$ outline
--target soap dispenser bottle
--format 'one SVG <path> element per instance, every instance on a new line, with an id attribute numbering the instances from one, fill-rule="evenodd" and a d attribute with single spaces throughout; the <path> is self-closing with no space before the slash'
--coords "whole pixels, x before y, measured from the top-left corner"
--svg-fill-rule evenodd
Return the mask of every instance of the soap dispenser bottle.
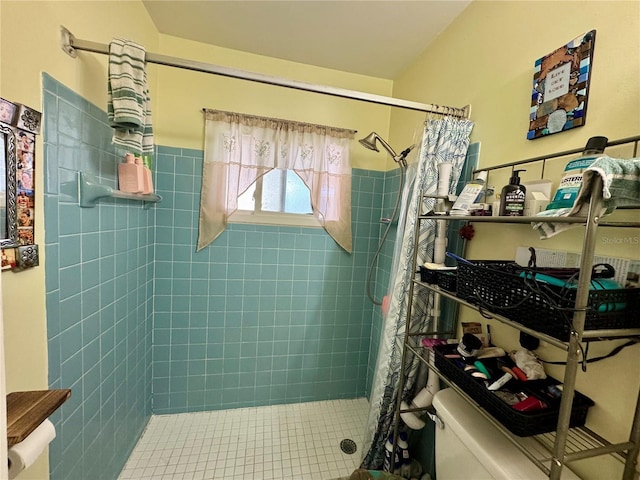
<path id="1" fill-rule="evenodd" d="M 130 193 L 142 193 L 144 189 L 144 180 L 141 166 L 137 165 L 135 162 L 135 156 L 128 152 L 125 156 L 125 162 L 118 164 L 118 185 L 120 191 Z"/>
<path id="2" fill-rule="evenodd" d="M 504 186 L 501 193 L 500 208 L 500 216 L 523 216 L 526 192 L 526 187 L 520 184 L 519 172 L 526 171 L 524 170 L 513 170 L 512 175 L 510 179 L 509 184 Z"/>

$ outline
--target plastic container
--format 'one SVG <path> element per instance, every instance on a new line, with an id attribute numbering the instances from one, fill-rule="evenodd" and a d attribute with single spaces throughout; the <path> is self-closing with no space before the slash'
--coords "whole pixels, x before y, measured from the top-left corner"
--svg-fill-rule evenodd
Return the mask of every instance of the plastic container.
<path id="1" fill-rule="evenodd" d="M 142 194 L 149 194 L 153 193 L 153 188 L 152 175 L 150 170 L 144 163 L 142 158 L 136 156 L 135 161 L 136 166 L 139 166 L 142 172 L 143 183 L 143 187 Z"/>
<path id="2" fill-rule="evenodd" d="M 560 399 L 548 392 L 548 386 L 560 384 L 557 380 L 550 377 L 543 380 L 531 380 L 524 382 L 513 380 L 508 384 L 511 391 L 517 391 L 525 393 L 528 397 L 540 399 L 545 405 L 544 409 L 529 411 L 519 411 L 504 401 L 494 392 L 488 390 L 483 382 L 468 374 L 452 359 L 444 356 L 456 354 L 456 345 L 435 345 L 433 349 L 435 356 L 435 365 L 447 378 L 460 387 L 463 391 L 510 431 L 519 436 L 530 436 L 550 432 L 556 429 L 559 412 Z M 576 391 L 574 397 L 570 420 L 570 427 L 582 426 L 585 422 L 589 407 L 593 406 L 594 402 L 584 395 Z M 489 369 L 497 369 L 495 357 L 483 360 Z"/>
<path id="3" fill-rule="evenodd" d="M 534 280 L 521 274 L 524 269 L 514 262 L 505 260 L 487 261 L 471 260 L 472 264 L 459 262 L 457 272 L 456 296 L 491 312 L 497 313 L 525 326 L 563 341 L 568 341 L 572 328 L 571 324 L 577 289 L 561 285 L 554 285 L 546 281 Z M 640 328 L 640 288 L 600 289 L 590 288 L 584 330 Z M 555 269 L 560 273 L 564 270 L 574 269 Z"/>
<path id="4" fill-rule="evenodd" d="M 588 168 L 597 158 L 601 156 L 608 143 L 608 137 L 596 136 L 598 137 L 591 137 L 586 144 L 583 156 L 568 163 L 565 168 L 565 172 L 560 181 L 559 187 L 555 194 L 551 203 L 547 206 L 546 210 L 565 208 L 572 208 L 581 187 L 584 169 Z"/>
<path id="5" fill-rule="evenodd" d="M 120 191 L 130 193 L 143 193 L 145 186 L 142 165 L 136 164 L 136 160 L 134 155 L 128 152 L 125 156 L 125 162 L 118 164 L 118 185 Z"/>
<path id="6" fill-rule="evenodd" d="M 520 177 L 518 173 L 526 170 L 513 170 L 512 175 L 510 179 L 509 184 L 504 186 L 501 193 L 500 209 L 499 216 L 523 216 L 526 196 L 526 187 L 520 184 Z"/>
<path id="7" fill-rule="evenodd" d="M 393 435 L 390 435 L 387 440 L 385 444 L 385 456 L 383 466 L 383 470 L 388 472 L 392 472 L 401 466 L 401 462 L 398 454 L 398 450 L 397 448 L 394 456 L 393 449 Z"/>
<path id="8" fill-rule="evenodd" d="M 451 215 L 468 215 L 470 209 L 472 205 L 482 198 L 487 177 L 487 171 L 481 171 L 475 179 L 468 182 L 454 203 L 450 212 Z"/>
<path id="9" fill-rule="evenodd" d="M 405 432 L 400 432 L 398 440 L 398 446 L 400 462 L 400 475 L 406 477 L 407 479 L 411 472 L 411 460 L 409 452 L 408 437 Z"/>
<path id="10" fill-rule="evenodd" d="M 442 271 L 438 272 L 437 279 L 437 284 L 440 288 L 450 292 L 455 292 L 457 284 L 457 271 Z"/>

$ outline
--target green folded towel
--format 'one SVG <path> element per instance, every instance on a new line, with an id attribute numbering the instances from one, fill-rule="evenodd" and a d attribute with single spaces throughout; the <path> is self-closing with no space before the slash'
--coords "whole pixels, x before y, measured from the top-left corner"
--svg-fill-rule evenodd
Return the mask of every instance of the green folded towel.
<path id="1" fill-rule="evenodd" d="M 569 216 L 586 217 L 590 200 L 594 187 L 596 178 L 602 178 L 602 185 L 603 207 L 600 215 L 610 214 L 617 207 L 621 206 L 640 205 L 640 158 L 624 159 L 617 159 L 605 156 L 597 159 L 584 171 L 581 187 L 572 208 L 565 208 L 540 212 L 537 216 L 546 217 L 564 217 Z M 541 238 L 548 238 L 562 231 L 580 225 L 568 223 L 548 222 L 539 222 L 531 225 L 539 233 Z"/>
<path id="2" fill-rule="evenodd" d="M 584 172 L 582 186 L 574 205 L 574 210 L 588 204 L 594 181 L 598 175 L 603 179 L 603 199 L 604 207 L 608 210 L 612 210 L 619 206 L 640 205 L 640 158 L 626 159 L 616 159 L 609 157 L 600 157 Z"/>
<path id="3" fill-rule="evenodd" d="M 124 146 L 130 151 L 137 154 L 153 152 L 153 137 L 151 107 L 145 64 L 145 49 L 140 45 L 130 41 L 121 39 L 115 39 L 110 42 L 109 51 L 108 96 L 107 110 L 109 123 L 114 128 L 113 143 Z"/>

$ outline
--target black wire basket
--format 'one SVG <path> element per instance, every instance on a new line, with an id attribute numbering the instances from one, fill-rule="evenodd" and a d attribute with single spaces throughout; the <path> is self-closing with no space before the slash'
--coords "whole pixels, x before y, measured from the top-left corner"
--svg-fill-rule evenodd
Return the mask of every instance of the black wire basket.
<path id="1" fill-rule="evenodd" d="M 455 270 L 445 270 L 429 269 L 423 266 L 419 266 L 420 280 L 425 283 L 432 284 L 436 284 L 441 288 L 450 292 L 456 292 L 457 274 Z"/>
<path id="2" fill-rule="evenodd" d="M 447 291 L 451 292 L 455 292 L 457 287 L 457 271 L 444 271 L 438 273 L 437 278 L 437 285 L 441 288 Z"/>
<path id="3" fill-rule="evenodd" d="M 484 310 L 502 315 L 519 324 L 566 342 L 573 328 L 572 324 L 576 294 L 576 289 L 563 287 L 536 280 L 531 270 L 524 269 L 512 261 L 474 261 L 473 265 L 462 263 L 458 265 L 457 285 L 456 296 L 476 305 Z M 584 330 L 640 328 L 640 288 L 590 290 Z M 528 272 L 526 278 L 520 275 L 523 270 Z M 568 269 L 555 269 L 559 274 Z"/>
<path id="4" fill-rule="evenodd" d="M 488 390 L 484 381 L 472 376 L 461 368 L 459 362 L 444 355 L 456 355 L 456 345 L 447 344 L 433 347 L 434 351 L 435 365 L 442 374 L 460 388 L 486 411 L 515 435 L 523 437 L 546 433 L 556 430 L 559 413 L 561 397 L 551 395 L 548 391 L 548 386 L 557 386 L 560 382 L 550 377 L 543 380 L 518 381 L 514 379 L 505 385 L 504 390 L 523 393 L 527 396 L 540 399 L 547 406 L 541 410 L 522 412 L 515 409 L 493 392 Z M 569 426 L 574 427 L 583 426 L 586 420 L 588 409 L 595 404 L 591 399 L 576 391 L 574 397 Z M 497 359 L 491 358 L 481 360 L 489 370 L 501 372 L 497 367 Z"/>

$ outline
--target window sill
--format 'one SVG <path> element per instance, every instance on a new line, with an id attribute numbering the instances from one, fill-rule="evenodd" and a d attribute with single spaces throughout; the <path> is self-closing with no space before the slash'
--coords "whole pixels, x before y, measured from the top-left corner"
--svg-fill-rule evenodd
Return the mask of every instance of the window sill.
<path id="1" fill-rule="evenodd" d="M 266 212 L 256 213 L 248 211 L 236 211 L 229 219 L 229 223 L 249 224 L 270 225 L 321 228 L 321 225 L 315 217 L 311 214 L 298 214 L 276 213 Z"/>

